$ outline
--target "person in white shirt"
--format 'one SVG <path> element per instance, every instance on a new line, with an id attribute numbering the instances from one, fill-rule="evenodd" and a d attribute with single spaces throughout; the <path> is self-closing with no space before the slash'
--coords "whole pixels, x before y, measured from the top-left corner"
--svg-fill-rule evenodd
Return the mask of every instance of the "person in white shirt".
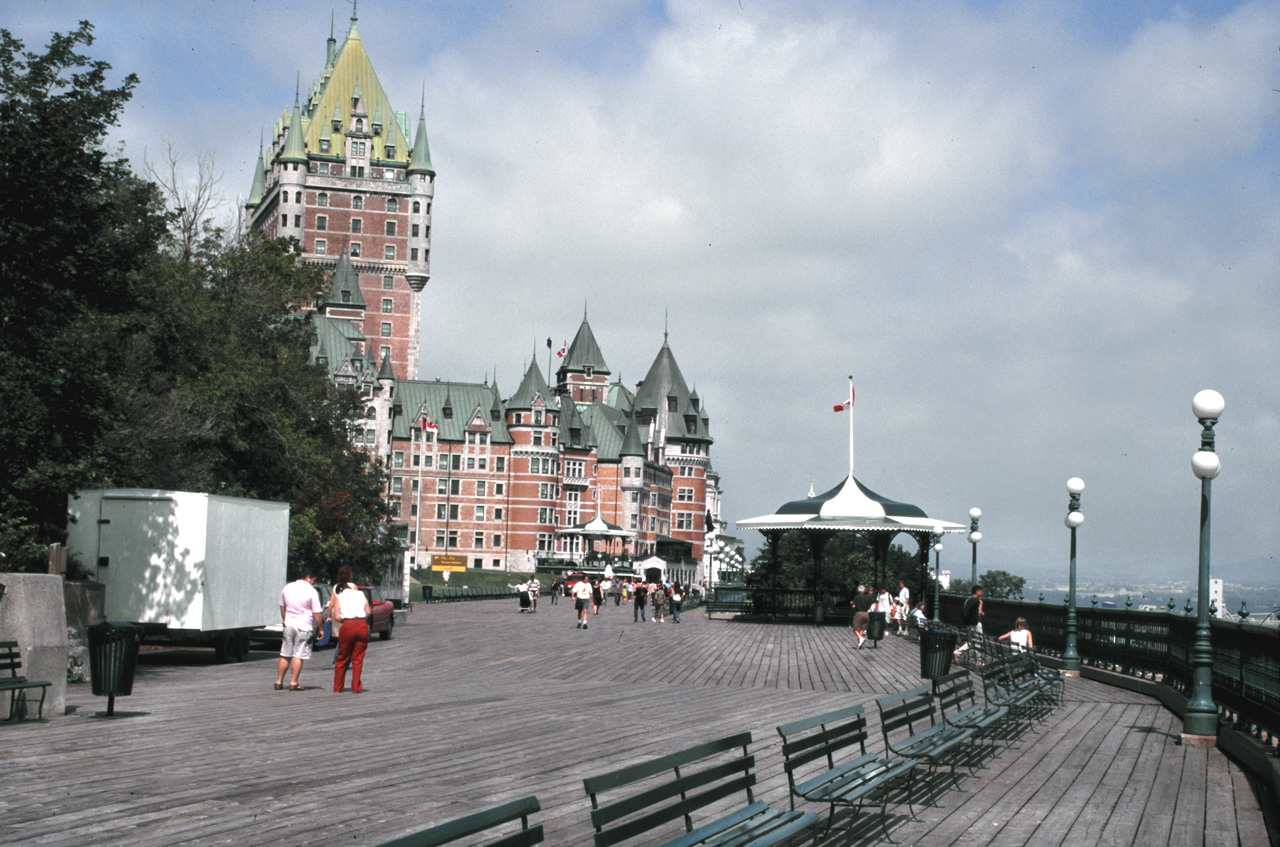
<path id="1" fill-rule="evenodd" d="M 584 578 L 573 585 L 572 592 L 578 617 L 578 628 L 583 629 L 588 628 L 587 619 L 587 611 L 592 601 L 592 585 Z"/>
<path id="2" fill-rule="evenodd" d="M 898 601 L 901 607 L 901 612 L 899 616 L 899 627 L 898 634 L 903 635 L 907 634 L 905 629 L 910 605 L 910 592 L 904 581 L 900 580 L 899 585 Z"/>
<path id="3" fill-rule="evenodd" d="M 1033 638 L 1025 618 L 1020 616 L 1015 623 L 1015 629 L 1000 636 L 998 640 L 1008 640 L 1015 652 L 1029 652 L 1033 650 Z"/>
<path id="4" fill-rule="evenodd" d="M 306 570 L 301 578 L 286 585 L 281 593 L 280 608 L 283 623 L 282 640 L 275 690 L 282 690 L 286 669 L 291 671 L 289 690 L 302 690 L 299 681 L 303 662 L 310 657 L 315 636 L 322 624 L 323 609 L 314 585 L 314 575 Z"/>

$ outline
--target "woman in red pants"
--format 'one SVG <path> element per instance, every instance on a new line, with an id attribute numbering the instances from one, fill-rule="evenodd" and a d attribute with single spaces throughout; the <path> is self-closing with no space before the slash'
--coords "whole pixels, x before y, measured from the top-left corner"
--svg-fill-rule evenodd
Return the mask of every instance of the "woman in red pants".
<path id="1" fill-rule="evenodd" d="M 344 689 L 348 662 L 352 669 L 352 691 L 359 694 L 362 690 L 361 674 L 364 656 L 368 646 L 369 636 L 368 618 L 371 612 L 371 607 L 367 596 L 354 585 L 351 568 L 343 565 L 338 572 L 338 582 L 331 597 L 332 618 L 340 622 L 340 626 L 334 670 L 334 692 L 340 694 Z"/>

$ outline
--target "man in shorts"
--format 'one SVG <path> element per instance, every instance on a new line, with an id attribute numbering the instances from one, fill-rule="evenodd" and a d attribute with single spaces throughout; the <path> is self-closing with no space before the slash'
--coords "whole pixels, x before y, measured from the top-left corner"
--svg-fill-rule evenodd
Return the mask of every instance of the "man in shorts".
<path id="1" fill-rule="evenodd" d="M 575 608 L 578 618 L 577 628 L 582 629 L 588 628 L 587 613 L 592 601 L 593 586 L 587 579 L 583 578 L 573 586 L 572 592 L 575 602 Z"/>
<path id="2" fill-rule="evenodd" d="M 281 593 L 280 606 L 283 624 L 281 653 L 278 662 L 278 674 L 274 690 L 282 690 L 286 668 L 291 671 L 289 690 L 293 691 L 302 690 L 299 679 L 304 660 L 310 658 L 315 636 L 322 624 L 323 609 L 314 586 L 315 576 L 307 570 L 301 578 L 286 585 Z"/>

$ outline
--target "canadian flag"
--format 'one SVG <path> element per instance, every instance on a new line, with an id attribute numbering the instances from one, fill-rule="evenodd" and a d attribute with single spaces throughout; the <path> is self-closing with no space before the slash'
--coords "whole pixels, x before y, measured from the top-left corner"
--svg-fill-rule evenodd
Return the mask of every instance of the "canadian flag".
<path id="1" fill-rule="evenodd" d="M 567 339 L 557 354 L 557 358 L 562 358 L 566 355 L 567 349 Z"/>
<path id="2" fill-rule="evenodd" d="M 438 427 L 428 417 L 424 415 L 420 422 L 423 429 L 429 431 L 435 432 L 438 431 Z"/>
<path id="3" fill-rule="evenodd" d="M 842 403 L 835 404 L 833 410 L 837 413 L 841 412 L 847 409 L 851 409 L 854 403 L 854 393 L 851 388 L 850 398 Z"/>

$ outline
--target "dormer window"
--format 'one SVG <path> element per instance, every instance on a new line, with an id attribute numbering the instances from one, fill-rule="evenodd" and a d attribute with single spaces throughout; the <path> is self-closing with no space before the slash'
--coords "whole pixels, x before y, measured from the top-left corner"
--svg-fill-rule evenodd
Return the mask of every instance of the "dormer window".
<path id="1" fill-rule="evenodd" d="M 677 411 L 677 398 L 674 396 L 668 396 L 668 412 L 673 412 Z"/>
<path id="2" fill-rule="evenodd" d="M 319 153 L 326 154 L 330 153 L 330 139 L 320 139 L 319 144 Z"/>
<path id="3" fill-rule="evenodd" d="M 382 125 L 379 123 L 375 123 L 372 125 L 373 131 L 374 136 L 380 136 L 382 132 Z"/>
<path id="4" fill-rule="evenodd" d="M 342 289 L 341 292 L 341 301 L 344 303 L 351 303 L 351 291 L 348 289 Z"/>
<path id="5" fill-rule="evenodd" d="M 333 132 L 341 132 L 341 119 L 334 119 L 332 122 L 332 128 Z"/>
<path id="6" fill-rule="evenodd" d="M 396 153 L 396 149 L 395 145 L 384 145 L 384 150 L 385 158 L 390 159 L 395 158 Z"/>
<path id="7" fill-rule="evenodd" d="M 364 132 L 364 123 L 362 118 L 357 118 L 355 121 L 355 128 L 357 132 Z"/>

